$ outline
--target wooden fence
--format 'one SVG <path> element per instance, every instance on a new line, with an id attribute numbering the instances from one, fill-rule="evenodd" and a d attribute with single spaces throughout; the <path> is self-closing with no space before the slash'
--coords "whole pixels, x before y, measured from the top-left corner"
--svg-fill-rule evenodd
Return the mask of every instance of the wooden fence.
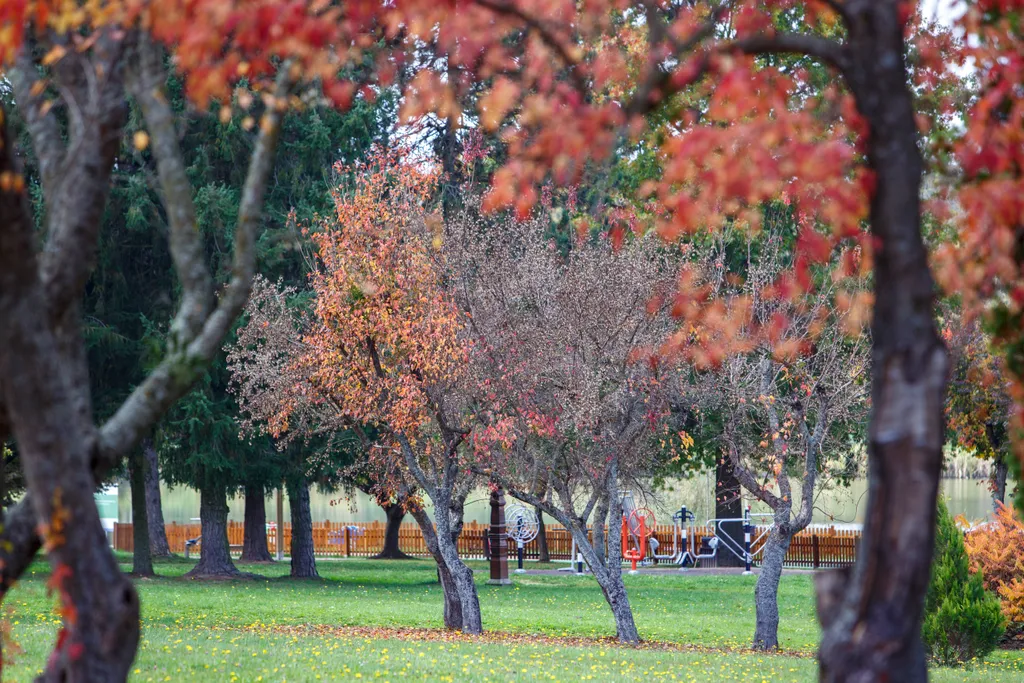
<path id="1" fill-rule="evenodd" d="M 798 568 L 831 568 L 849 565 L 855 561 L 860 530 L 838 530 L 833 527 L 813 527 L 798 534 L 794 537 L 785 559 L 786 566 Z M 323 522 L 313 524 L 313 536 L 316 555 L 324 557 L 367 557 L 377 554 L 383 547 L 385 524 L 380 522 L 346 524 Z M 460 555 L 467 559 L 484 559 L 487 555 L 487 525 L 470 522 L 465 524 L 458 542 Z M 573 539 L 568 531 L 559 525 L 549 523 L 545 526 L 549 553 L 552 560 L 570 560 Z M 423 557 L 429 555 L 419 527 L 414 523 L 405 523 L 400 528 L 400 549 L 409 555 Z M 199 524 L 172 524 L 165 526 L 171 553 L 184 553 L 186 540 L 198 538 L 201 533 Z M 130 552 L 133 548 L 133 525 L 116 523 L 114 530 L 114 548 Z M 674 553 L 674 528 L 670 525 L 657 525 L 654 536 L 660 544 L 659 554 Z M 239 552 L 243 541 L 243 523 L 228 522 L 228 541 Z M 688 528 L 694 538 L 694 547 L 699 550 L 702 538 L 711 535 L 711 528 L 698 526 Z M 539 545 L 536 539 L 524 545 L 524 556 L 528 559 L 538 559 Z M 755 529 L 753 551 L 756 562 L 765 539 L 761 533 L 765 528 Z M 271 554 L 276 553 L 276 531 L 268 525 L 268 544 Z M 291 524 L 284 524 L 284 546 L 286 551 L 291 545 Z M 516 558 L 515 542 L 509 541 L 507 551 L 510 558 Z"/>

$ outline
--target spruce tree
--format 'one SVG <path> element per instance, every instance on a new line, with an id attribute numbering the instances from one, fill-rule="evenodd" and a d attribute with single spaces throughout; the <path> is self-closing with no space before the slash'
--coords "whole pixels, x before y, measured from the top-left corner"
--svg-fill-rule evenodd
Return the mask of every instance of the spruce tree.
<path id="1" fill-rule="evenodd" d="M 940 497 L 938 509 L 935 554 L 930 582 L 925 604 L 925 613 L 922 625 L 922 637 L 928 656 L 937 663 L 948 666 L 962 665 L 974 659 L 981 659 L 994 649 L 1005 628 L 998 598 L 984 589 L 981 573 L 971 573 L 962 533 L 949 513 L 944 501 Z"/>

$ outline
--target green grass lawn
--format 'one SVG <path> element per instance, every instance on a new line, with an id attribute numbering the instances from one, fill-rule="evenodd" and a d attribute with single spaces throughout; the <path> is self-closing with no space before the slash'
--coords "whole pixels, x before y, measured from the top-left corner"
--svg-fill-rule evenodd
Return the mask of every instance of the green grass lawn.
<path id="1" fill-rule="evenodd" d="M 684 575 L 626 577 L 641 637 L 685 648 L 628 649 L 586 640 L 614 636 L 614 624 L 599 589 L 591 578 L 568 576 L 514 576 L 514 587 L 487 587 L 484 563 L 476 563 L 485 630 L 520 634 L 510 642 L 462 638 L 448 633 L 402 633 L 400 629 L 438 629 L 441 625 L 441 595 L 431 563 L 419 561 L 394 562 L 351 559 L 318 564 L 323 581 L 294 581 L 286 578 L 287 565 L 250 567 L 268 578 L 260 581 L 196 582 L 180 578 L 191 565 L 182 561 L 157 564 L 161 578 L 138 581 L 143 611 L 143 639 L 133 681 L 195 681 L 440 680 L 469 681 L 545 680 L 815 681 L 817 665 L 811 656 L 818 637 L 810 575 L 785 575 L 780 591 L 781 641 L 791 655 L 759 655 L 728 651 L 747 646 L 754 627 L 753 577 Z M 26 652 L 4 669 L 4 681 L 28 681 L 41 667 L 52 643 L 58 620 L 45 593 L 46 566 L 38 563 L 6 600 L 14 638 Z M 933 681 L 1024 681 L 1024 656 L 1016 652 L 1000 652 L 966 670 L 935 670 Z"/>

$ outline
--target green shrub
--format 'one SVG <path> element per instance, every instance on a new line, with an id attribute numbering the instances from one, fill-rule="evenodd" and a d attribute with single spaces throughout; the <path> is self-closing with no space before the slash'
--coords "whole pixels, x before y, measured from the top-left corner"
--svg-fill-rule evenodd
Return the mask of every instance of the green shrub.
<path id="1" fill-rule="evenodd" d="M 939 500 L 935 553 L 922 627 L 922 635 L 926 650 L 931 658 L 938 663 L 948 666 L 962 664 L 976 658 L 982 658 L 993 650 L 1004 631 L 1005 623 L 998 599 L 984 588 L 981 573 L 971 573 L 962 533 L 950 515 L 944 502 Z"/>

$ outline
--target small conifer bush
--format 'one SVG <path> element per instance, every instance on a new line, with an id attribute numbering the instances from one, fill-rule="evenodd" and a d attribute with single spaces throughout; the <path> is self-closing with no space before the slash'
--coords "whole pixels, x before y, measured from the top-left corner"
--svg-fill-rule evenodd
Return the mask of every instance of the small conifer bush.
<path id="1" fill-rule="evenodd" d="M 971 571 L 962 533 L 949 513 L 944 502 L 939 500 L 935 552 L 922 627 L 922 635 L 927 653 L 937 663 L 949 666 L 961 665 L 975 659 L 983 658 L 994 649 L 1004 631 L 1005 623 L 998 598 L 985 589 L 981 574 Z"/>

